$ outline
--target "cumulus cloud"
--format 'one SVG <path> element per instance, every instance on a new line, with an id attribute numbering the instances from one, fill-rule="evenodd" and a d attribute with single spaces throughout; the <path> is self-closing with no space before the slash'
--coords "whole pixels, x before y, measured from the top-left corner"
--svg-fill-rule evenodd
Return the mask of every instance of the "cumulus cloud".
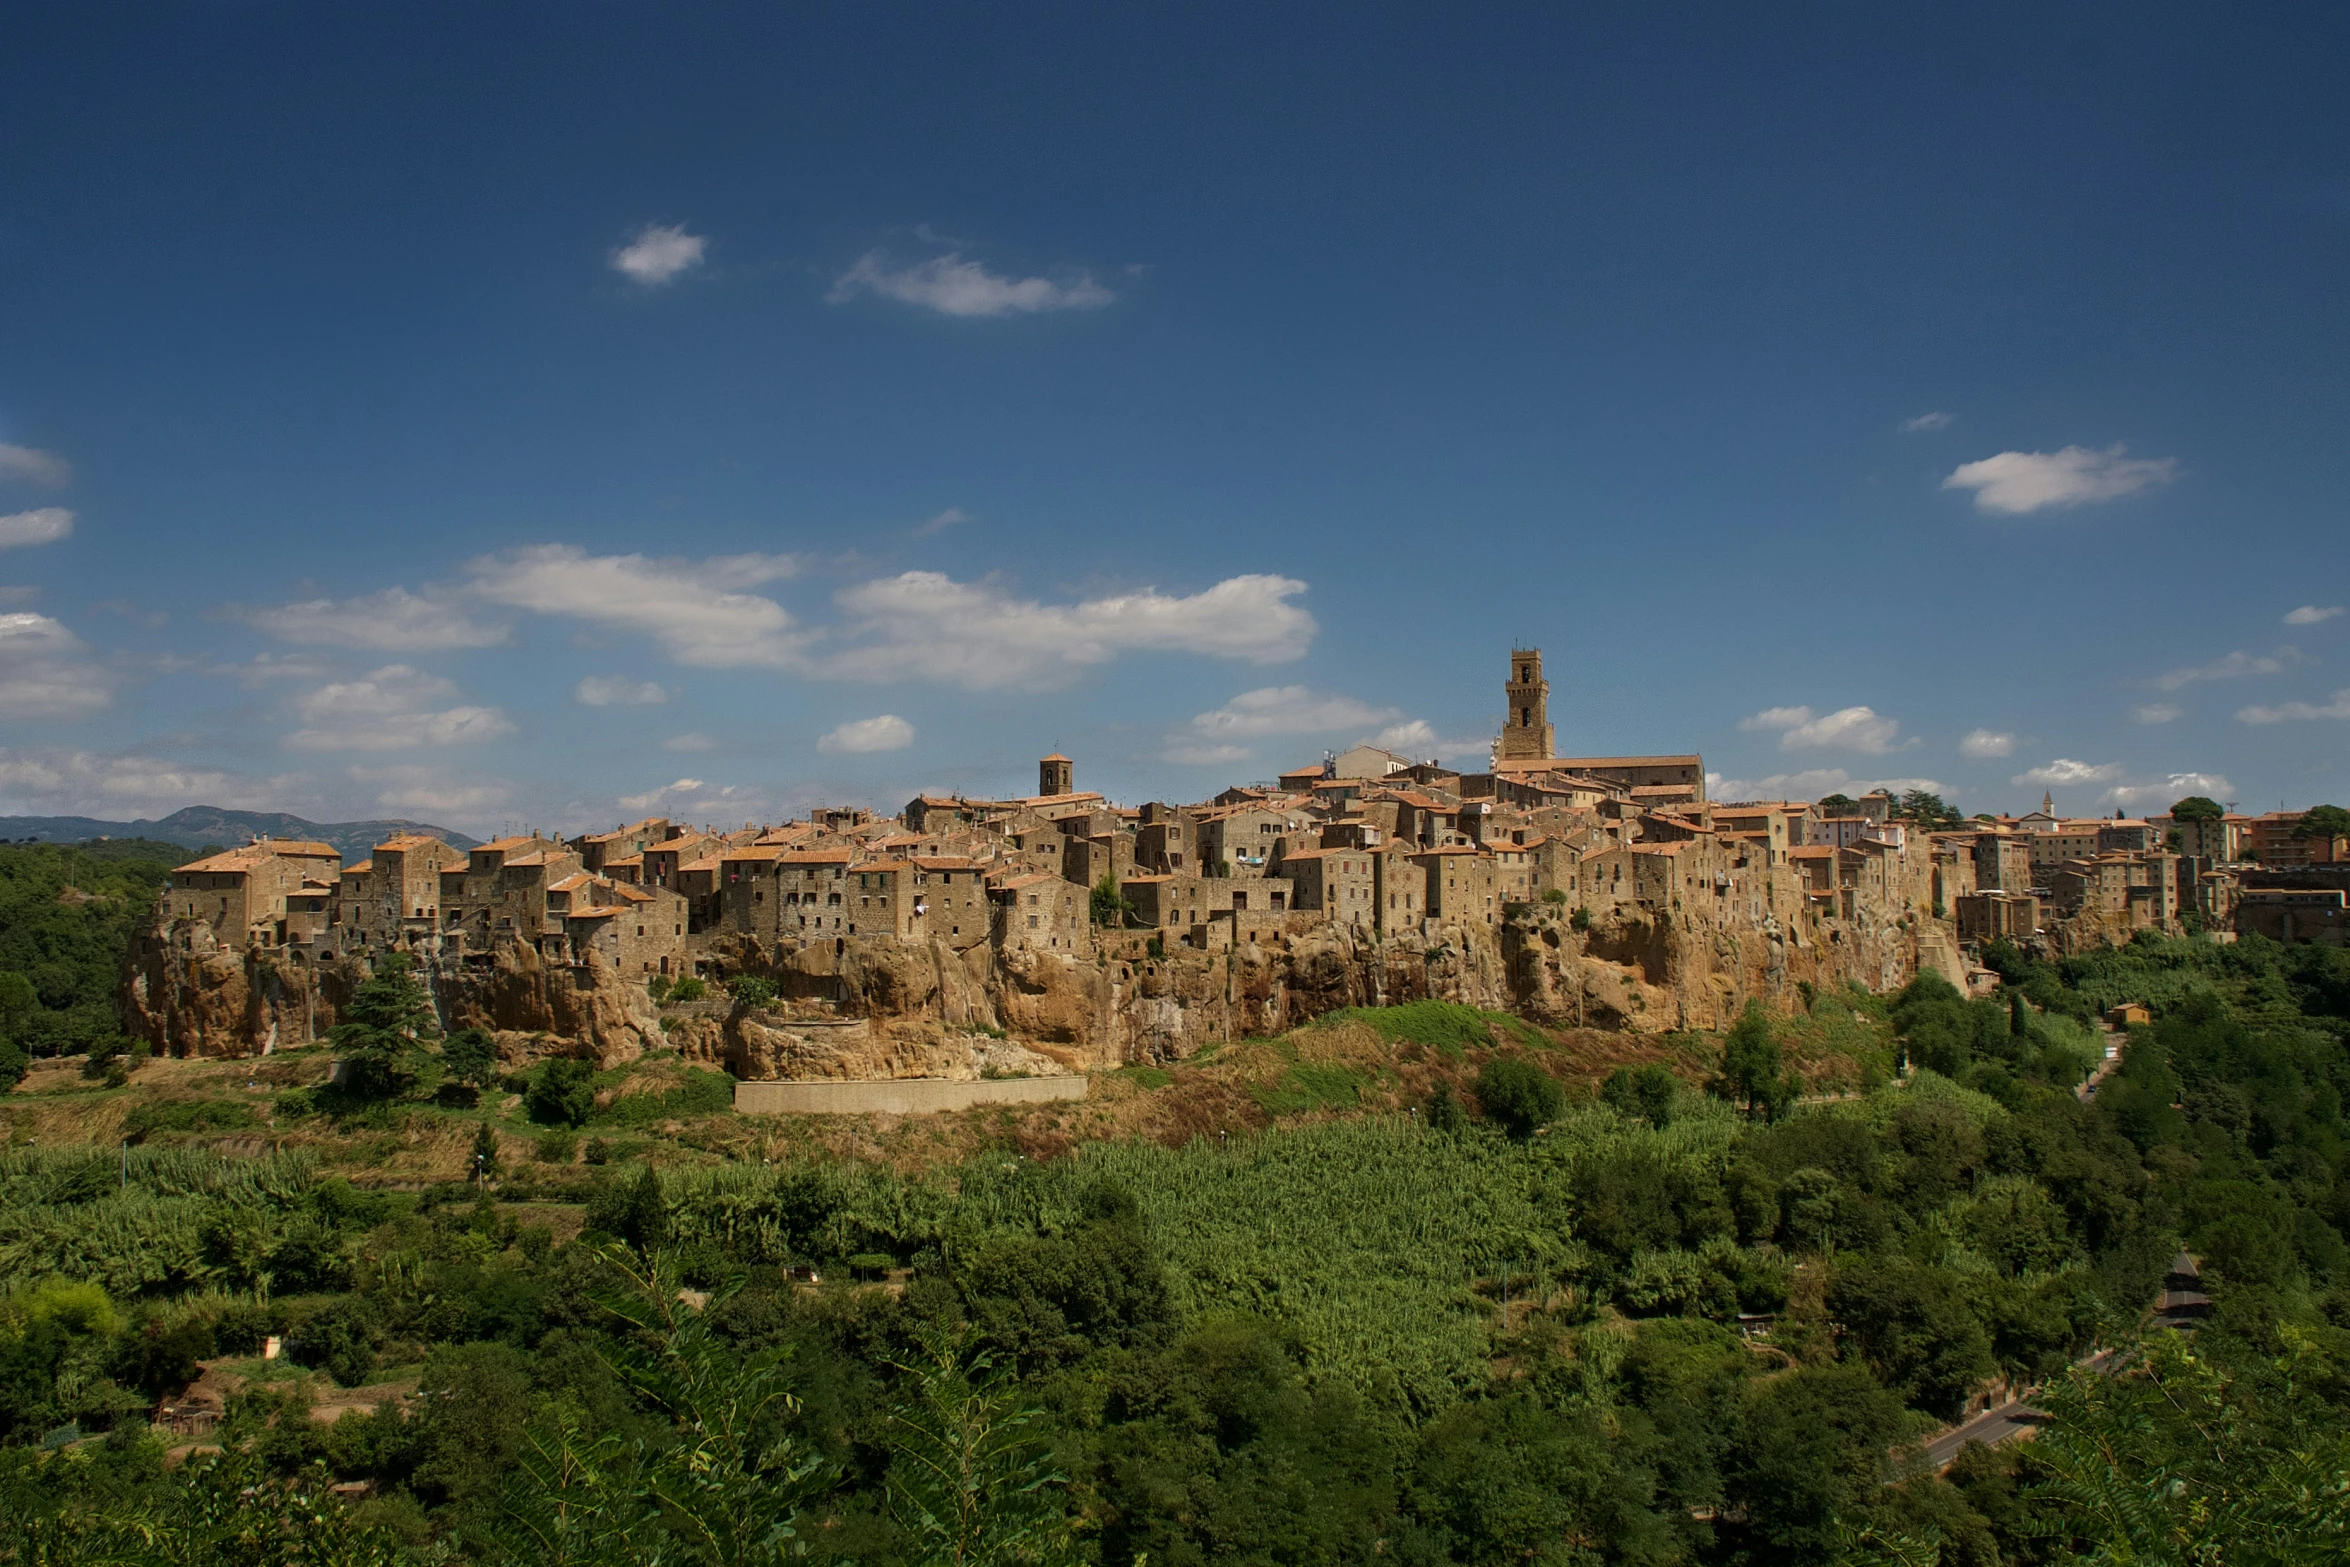
<path id="1" fill-rule="evenodd" d="M 901 267 L 892 267 L 879 249 L 866 253 L 837 278 L 826 299 L 841 304 L 867 293 L 957 317 L 989 317 L 1105 307 L 1117 296 L 1084 271 L 1073 271 L 1057 279 L 1039 276 L 1018 278 L 996 273 L 954 251 Z"/>
<path id="2" fill-rule="evenodd" d="M 1422 756 L 1440 746 L 1434 727 L 1426 721 L 1416 719 L 1389 725 L 1369 737 L 1365 743 L 1402 754 Z"/>
<path id="3" fill-rule="evenodd" d="M 1876 713 L 1866 705 L 1856 705 L 1818 716 L 1807 706 L 1769 708 L 1740 721 L 1740 728 L 1747 730 L 1780 730 L 1779 747 L 1785 751 L 1833 749 L 1878 755 L 1900 748 L 1898 721 Z"/>
<path id="4" fill-rule="evenodd" d="M 789 555 L 747 554 L 696 561 L 651 558 L 643 555 L 591 556 L 577 546 L 550 544 L 527 547 L 473 561 L 471 591 L 490 602 L 543 614 L 571 616 L 616 629 L 652 636 L 678 663 L 705 667 L 784 666 L 795 663 L 809 639 L 774 600 L 744 590 L 796 574 L 799 562 Z"/>
<path id="5" fill-rule="evenodd" d="M 194 766 L 144 754 L 107 754 L 72 748 L 39 748 L 26 750 L 0 750 L 0 810 L 29 814 L 83 814 L 109 818 L 153 818 L 197 802 L 232 808 L 283 808 L 292 779 L 257 780 L 223 770 Z"/>
<path id="6" fill-rule="evenodd" d="M 420 596 L 396 585 L 371 594 L 342 600 L 316 598 L 236 613 L 247 623 L 282 640 L 305 645 L 331 646 L 371 652 L 422 652 L 485 647 L 505 643 L 509 634 L 506 627 L 478 622 L 445 595 Z"/>
<path id="7" fill-rule="evenodd" d="M 2350 688 L 2335 692 L 2330 700 L 2320 705 L 2297 700 L 2269 706 L 2246 706 L 2234 715 L 2242 722 L 2259 725 L 2293 721 L 2337 719 L 2350 719 Z"/>
<path id="8" fill-rule="evenodd" d="M 1975 507 L 1982 512 L 2018 515 L 2112 500 L 2171 482 L 2176 476 L 2177 460 L 2127 458 L 2125 446 L 2119 444 L 2102 451 L 2071 445 L 2053 453 L 2009 451 L 1958 466 L 1943 482 L 1943 489 L 1973 490 Z"/>
<path id="9" fill-rule="evenodd" d="M 2289 646 L 2279 648 L 2275 655 L 2254 656 L 2240 650 L 2234 651 L 2207 665 L 2174 669 L 2157 678 L 2153 683 L 2159 689 L 2172 692 L 2192 683 L 2277 674 L 2300 659 L 2298 650 Z"/>
<path id="10" fill-rule="evenodd" d="M 1979 728 L 1968 733 L 1960 742 L 1961 755 L 1974 759 L 2002 758 L 2013 753 L 2016 737 L 2011 732 L 1997 732 Z"/>
<path id="11" fill-rule="evenodd" d="M 1171 596 L 1152 588 L 1064 605 L 1018 598 L 994 582 L 957 582 L 941 573 L 917 571 L 846 588 L 835 599 L 850 618 L 849 636 L 858 643 L 824 661 L 818 672 L 838 678 L 881 680 L 924 677 L 979 690 L 1046 690 L 1071 684 L 1084 670 L 1129 651 L 1179 651 L 1263 663 L 1302 657 L 1318 628 L 1309 612 L 1288 601 L 1307 590 L 1302 580 L 1268 575 L 1236 576 L 1190 596 Z"/>
<path id="12" fill-rule="evenodd" d="M 46 507 L 0 516 L 0 549 L 36 546 L 60 541 L 72 533 L 76 514 L 67 508 Z"/>
<path id="13" fill-rule="evenodd" d="M 922 537 L 934 536 L 949 528 L 971 520 L 969 514 L 959 507 L 950 507 L 916 526 L 912 531 L 915 536 Z"/>
<path id="14" fill-rule="evenodd" d="M 1833 793 L 1865 793 L 1882 787 L 1898 795 L 1915 789 L 1940 794 L 1945 786 L 1931 778 L 1856 778 L 1843 768 L 1826 768 L 1747 779 L 1730 778 L 1714 772 L 1707 775 L 1707 796 L 1721 803 L 1748 800 L 1811 800 Z"/>
<path id="15" fill-rule="evenodd" d="M 35 448 L 0 442 L 0 478 L 22 480 L 47 488 L 60 488 L 71 482 L 71 465 L 58 454 Z"/>
<path id="16" fill-rule="evenodd" d="M 2102 797 L 2105 804 L 2135 810 L 2165 810 L 2181 798 L 2194 795 L 2225 801 L 2237 791 L 2225 776 L 2196 772 L 2175 772 L 2153 779 L 2120 784 L 2106 790 Z"/>
<path id="17" fill-rule="evenodd" d="M 911 745 L 915 737 L 914 725 L 891 713 L 875 717 L 843 723 L 821 737 L 818 742 L 818 751 L 828 755 L 858 755 L 899 750 Z"/>
<path id="18" fill-rule="evenodd" d="M 1739 721 L 1738 727 L 1745 731 L 1768 730 L 1773 731 L 1788 730 L 1808 722 L 1815 716 L 1813 710 L 1807 706 L 1784 706 L 1765 709 Z"/>
<path id="19" fill-rule="evenodd" d="M 106 706 L 111 699 L 111 683 L 103 670 L 78 658 L 84 646 L 60 621 L 31 611 L 0 613 L 0 719 L 74 718 Z"/>
<path id="20" fill-rule="evenodd" d="M 457 695 L 457 688 L 447 680 L 395 663 L 355 680 L 331 683 L 301 696 L 295 706 L 303 727 L 285 736 L 284 745 L 302 750 L 390 751 L 482 742 L 513 732 L 514 727 L 498 708 L 461 704 L 439 706 Z"/>
<path id="21" fill-rule="evenodd" d="M 617 802 L 623 809 L 633 813 L 658 808 L 715 810 L 723 806 L 729 814 L 757 815 L 763 812 L 768 802 L 763 794 L 749 787 L 712 785 L 695 778 L 680 778 L 670 784 L 641 793 L 617 797 Z"/>
<path id="22" fill-rule="evenodd" d="M 2030 786 L 2046 788 L 2113 781 L 2123 775 L 2124 769 L 2119 763 L 2089 764 L 2067 758 L 2057 758 L 2046 764 L 2029 770 L 2012 778 L 2011 783 L 2017 786 Z"/>
<path id="23" fill-rule="evenodd" d="M 425 765 L 403 765 L 374 767 L 354 765 L 347 770 L 352 781 L 373 788 L 376 807 L 390 811 L 457 819 L 456 826 L 479 822 L 485 813 L 493 813 L 510 802 L 514 793 L 512 786 L 500 780 L 462 780 Z"/>
<path id="24" fill-rule="evenodd" d="M 623 677 L 585 677 L 574 688 L 574 699 L 582 705 L 597 707 L 629 705 L 661 705 L 669 699 L 669 691 L 658 683 L 633 681 Z"/>
<path id="25" fill-rule="evenodd" d="M 1326 733 L 1384 723 L 1401 716 L 1398 709 L 1374 706 L 1346 696 L 1316 693 L 1304 684 L 1261 688 L 1237 695 L 1217 709 L 1195 715 L 1189 725 L 1197 735 L 1227 737 Z"/>
<path id="26" fill-rule="evenodd" d="M 650 287 L 664 286 L 683 272 L 703 263 L 708 239 L 688 232 L 683 225 L 646 225 L 628 243 L 610 252 L 610 266 L 637 283 Z"/>
<path id="27" fill-rule="evenodd" d="M 2173 703 L 2140 704 L 2132 709 L 2133 720 L 2142 724 L 2162 724 L 2174 721 L 2181 716 L 2184 710 L 2180 705 Z"/>
<path id="28" fill-rule="evenodd" d="M 2327 606 L 2305 605 L 2288 612 L 2283 618 L 2283 624 L 2295 626 L 2318 624 L 2344 614 L 2344 606 Z"/>
<path id="29" fill-rule="evenodd" d="M 1946 428 L 1953 422 L 1953 416 L 1947 412 L 1933 411 L 1903 421 L 1899 427 L 1902 432 L 1909 433 L 1936 431 Z"/>

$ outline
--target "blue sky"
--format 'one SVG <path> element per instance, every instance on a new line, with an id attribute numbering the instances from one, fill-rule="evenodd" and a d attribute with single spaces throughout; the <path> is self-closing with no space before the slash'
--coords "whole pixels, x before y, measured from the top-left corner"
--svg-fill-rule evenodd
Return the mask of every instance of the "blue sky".
<path id="1" fill-rule="evenodd" d="M 694 820 L 771 819 L 815 801 L 1025 789 L 1050 748 L 1119 799 L 1194 798 L 1367 737 L 1471 762 L 1494 732 L 1511 640 L 1545 648 L 1563 751 L 1702 751 L 1731 795 L 1927 779 L 1967 809 L 2155 807 L 2198 787 L 2254 809 L 2350 797 L 2350 624 L 2343 501 L 2350 476 L 2350 107 L 2334 76 L 2350 27 L 2340 8 L 1452 8 L 338 6 L 52 7 L 13 19 L 0 84 L 0 810 L 128 816 L 205 803 L 577 830 L 656 810 Z"/>

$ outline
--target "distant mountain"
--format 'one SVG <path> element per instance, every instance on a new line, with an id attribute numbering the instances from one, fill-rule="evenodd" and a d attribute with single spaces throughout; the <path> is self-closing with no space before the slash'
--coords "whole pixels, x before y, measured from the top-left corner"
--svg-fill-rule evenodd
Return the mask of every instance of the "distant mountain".
<path id="1" fill-rule="evenodd" d="M 74 842 L 94 838 L 144 838 L 179 844 L 192 849 L 212 844 L 235 848 L 258 836 L 327 842 L 339 850 L 347 864 L 369 857 L 375 845 L 400 832 L 435 836 L 460 849 L 471 849 L 479 840 L 443 827 L 398 818 L 340 823 L 317 823 L 286 813 L 244 811 L 192 805 L 159 820 L 110 821 L 76 816 L 0 816 L 0 840 L 32 840 L 44 842 Z"/>

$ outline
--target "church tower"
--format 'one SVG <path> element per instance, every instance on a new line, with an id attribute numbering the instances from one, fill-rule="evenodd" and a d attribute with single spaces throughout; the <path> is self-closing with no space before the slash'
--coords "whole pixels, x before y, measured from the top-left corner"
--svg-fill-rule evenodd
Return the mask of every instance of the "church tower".
<path id="1" fill-rule="evenodd" d="M 1555 755 L 1555 733 L 1547 715 L 1548 682 L 1543 678 L 1540 649 L 1516 649 L 1511 652 L 1510 677 L 1506 685 L 1508 705 L 1504 728 L 1495 749 L 1495 761 L 1549 759 Z"/>
<path id="2" fill-rule="evenodd" d="M 1042 759 L 1039 764 L 1039 795 L 1046 797 L 1066 795 L 1074 792 L 1073 761 L 1057 752 Z"/>

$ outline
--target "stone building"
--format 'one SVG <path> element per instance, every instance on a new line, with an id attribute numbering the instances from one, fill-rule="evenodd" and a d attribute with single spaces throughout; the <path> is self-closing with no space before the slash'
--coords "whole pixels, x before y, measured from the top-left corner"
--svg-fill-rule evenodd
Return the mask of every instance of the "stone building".
<path id="1" fill-rule="evenodd" d="M 306 841 L 264 839 L 178 867 L 172 872 L 161 906 L 170 919 L 202 919 L 212 926 L 217 941 L 235 948 L 302 945 L 315 942 L 325 927 L 340 875 L 340 853 L 330 845 Z"/>
<path id="2" fill-rule="evenodd" d="M 1549 686 L 1542 673 L 1542 658 L 1539 648 L 1512 649 L 1509 680 L 1504 684 L 1507 703 L 1505 724 L 1494 751 L 1496 761 L 1546 761 L 1556 756 L 1555 732 L 1546 712 Z"/>

